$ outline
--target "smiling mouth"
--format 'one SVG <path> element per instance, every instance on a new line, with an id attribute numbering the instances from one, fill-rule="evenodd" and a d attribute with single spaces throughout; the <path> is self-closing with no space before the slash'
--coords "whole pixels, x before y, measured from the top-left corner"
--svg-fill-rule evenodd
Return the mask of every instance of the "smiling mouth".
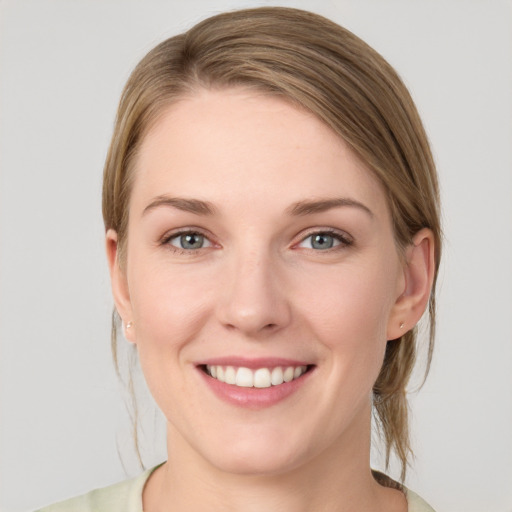
<path id="1" fill-rule="evenodd" d="M 240 367 L 216 365 L 204 365 L 203 370 L 206 374 L 218 381 L 238 387 L 249 388 L 269 388 L 273 386 L 278 386 L 298 379 L 311 369 L 312 365 L 290 366 L 279 366 L 271 368 L 259 368 L 254 370 L 244 367 Z"/>

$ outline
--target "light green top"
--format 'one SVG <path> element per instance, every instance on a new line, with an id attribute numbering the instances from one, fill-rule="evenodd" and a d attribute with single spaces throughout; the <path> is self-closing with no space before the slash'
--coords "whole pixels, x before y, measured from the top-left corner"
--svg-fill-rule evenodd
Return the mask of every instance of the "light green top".
<path id="1" fill-rule="evenodd" d="M 41 509 L 35 512 L 143 512 L 142 503 L 142 493 L 144 486 L 150 475 L 156 467 L 143 473 L 138 477 L 118 483 L 108 487 L 94 490 L 84 495 L 73 498 Z M 408 512 L 435 512 L 423 499 L 413 492 L 405 488 L 404 489 L 408 503 Z"/>

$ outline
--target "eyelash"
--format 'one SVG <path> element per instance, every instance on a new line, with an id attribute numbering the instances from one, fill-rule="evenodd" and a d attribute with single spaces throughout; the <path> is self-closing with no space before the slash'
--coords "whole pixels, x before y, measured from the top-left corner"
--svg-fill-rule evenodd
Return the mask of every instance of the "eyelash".
<path id="1" fill-rule="evenodd" d="M 174 253 L 188 255 L 193 255 L 202 250 L 214 245 L 214 244 L 206 234 L 197 229 L 183 229 L 185 230 L 178 231 L 165 235 L 161 238 L 160 245 L 165 246 Z M 207 247 L 202 247 L 195 249 L 186 249 L 176 246 L 171 243 L 172 240 L 177 239 L 187 235 L 194 235 L 202 237 L 211 245 Z"/>
<path id="2" fill-rule="evenodd" d="M 160 245 L 165 246 L 177 254 L 192 255 L 204 249 L 207 249 L 214 245 L 210 238 L 198 229 L 184 229 L 184 230 L 171 233 L 161 238 Z M 307 240 L 315 236 L 320 236 L 322 235 L 332 237 L 339 243 L 325 249 L 306 248 L 304 249 L 316 252 L 330 252 L 343 249 L 352 245 L 354 242 L 352 238 L 346 234 L 333 229 L 317 229 L 319 230 L 312 231 L 305 236 L 297 243 L 292 246 L 295 247 L 299 247 Z M 184 249 L 172 244 L 171 241 L 187 235 L 195 235 L 201 237 L 210 244 L 209 246 L 192 249 Z"/>
<path id="3" fill-rule="evenodd" d="M 324 235 L 325 236 L 329 236 L 335 239 L 339 244 L 323 249 L 305 248 L 305 249 L 316 252 L 330 252 L 343 249 L 353 245 L 354 241 L 348 234 L 332 229 L 318 229 L 311 232 L 301 239 L 299 243 L 294 246 L 299 246 L 312 237 Z"/>

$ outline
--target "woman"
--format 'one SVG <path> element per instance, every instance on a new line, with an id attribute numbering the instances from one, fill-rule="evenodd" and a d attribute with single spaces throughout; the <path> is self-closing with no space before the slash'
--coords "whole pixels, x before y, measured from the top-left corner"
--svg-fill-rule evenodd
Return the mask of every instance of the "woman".
<path id="1" fill-rule="evenodd" d="M 124 91 L 105 168 L 103 198 L 107 253 L 117 314 L 112 339 L 121 319 L 126 339 L 135 344 L 148 386 L 167 420 L 168 461 L 136 479 L 71 500 L 44 510 L 232 510 L 421 511 L 432 510 L 422 499 L 381 473 L 372 472 L 369 463 L 372 410 L 376 415 L 389 455 L 393 450 L 402 462 L 402 481 L 410 452 L 405 389 L 415 360 L 416 324 L 428 306 L 431 320 L 431 355 L 435 314 L 434 288 L 441 251 L 437 178 L 425 133 L 409 94 L 392 68 L 373 50 L 349 32 L 317 15 L 292 9 L 264 8 L 218 15 L 157 46 L 138 64 Z"/>

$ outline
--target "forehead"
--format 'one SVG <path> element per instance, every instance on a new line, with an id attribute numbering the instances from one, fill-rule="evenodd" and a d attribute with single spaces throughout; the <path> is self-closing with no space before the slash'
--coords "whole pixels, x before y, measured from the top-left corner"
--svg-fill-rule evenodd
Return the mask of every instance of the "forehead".
<path id="1" fill-rule="evenodd" d="M 287 202 L 333 195 L 351 195 L 386 208 L 382 186 L 365 165 L 342 139 L 313 114 L 298 108 L 281 98 L 245 89 L 201 90 L 169 106 L 150 129 L 143 141 L 136 161 L 133 202 L 164 194 L 194 197 L 224 204 L 235 199 L 233 195 L 253 201 L 261 197 L 267 202 L 285 207 Z"/>

